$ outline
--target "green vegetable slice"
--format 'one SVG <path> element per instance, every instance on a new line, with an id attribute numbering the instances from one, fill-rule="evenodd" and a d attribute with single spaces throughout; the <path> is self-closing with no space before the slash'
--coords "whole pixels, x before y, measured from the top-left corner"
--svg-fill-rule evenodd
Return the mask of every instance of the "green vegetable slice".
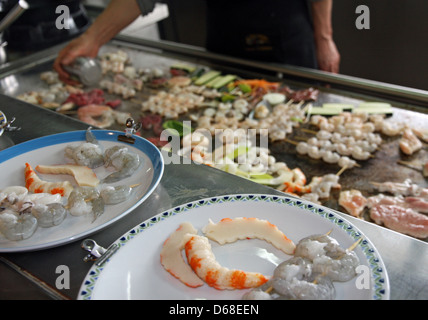
<path id="1" fill-rule="evenodd" d="M 207 72 L 197 79 L 196 78 L 195 84 L 198 85 L 204 85 L 213 79 L 217 77 L 221 74 L 221 72 L 212 70 Z"/>
<path id="2" fill-rule="evenodd" d="M 174 120 L 166 120 L 162 125 L 164 129 L 168 130 L 172 135 L 176 135 L 177 132 L 180 137 L 181 137 L 185 134 L 193 132 L 193 131 L 192 127 L 187 125 L 180 121 Z M 173 130 L 169 130 L 170 129 L 174 129 Z"/>

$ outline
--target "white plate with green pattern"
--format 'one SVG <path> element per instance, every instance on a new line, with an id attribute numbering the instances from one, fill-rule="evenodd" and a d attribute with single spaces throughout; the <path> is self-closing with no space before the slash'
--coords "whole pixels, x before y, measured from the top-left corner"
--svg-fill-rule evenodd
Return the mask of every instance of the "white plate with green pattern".
<path id="1" fill-rule="evenodd" d="M 336 299 L 357 300 L 380 300 L 389 299 L 389 282 L 385 266 L 377 250 L 366 236 L 352 224 L 330 209 L 305 201 L 284 196 L 239 194 L 203 199 L 178 206 L 160 214 L 138 225 L 114 242 L 120 248 L 100 266 L 94 264 L 83 281 L 77 298 L 82 300 L 137 299 L 214 299 L 218 300 L 233 299 L 240 299 L 247 290 L 218 290 L 206 285 L 196 288 L 190 288 L 174 277 L 163 268 L 160 262 L 160 254 L 163 243 L 182 222 L 191 222 L 200 233 L 209 220 L 216 222 L 224 218 L 253 217 L 266 220 L 275 225 L 290 239 L 296 243 L 302 238 L 315 234 L 324 234 L 331 230 L 330 236 L 336 239 L 343 248 L 347 248 L 360 239 L 355 251 L 361 263 L 360 271 L 354 279 L 344 283 L 334 282 L 336 293 Z M 264 241 L 256 239 L 246 239 L 223 245 L 211 242 L 212 248 L 217 260 L 221 265 L 230 268 L 257 272 L 270 276 L 279 263 L 291 257 Z"/>

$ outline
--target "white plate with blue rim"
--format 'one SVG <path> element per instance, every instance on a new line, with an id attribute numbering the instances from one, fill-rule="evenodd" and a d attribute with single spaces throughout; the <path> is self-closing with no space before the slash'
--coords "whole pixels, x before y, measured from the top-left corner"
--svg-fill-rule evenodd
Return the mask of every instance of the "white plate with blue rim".
<path id="1" fill-rule="evenodd" d="M 390 294 L 389 282 L 385 266 L 378 252 L 369 239 L 351 223 L 330 209 L 300 199 L 269 195 L 236 194 L 203 199 L 181 205 L 159 214 L 134 227 L 116 241 L 117 251 L 102 264 L 92 266 L 82 284 L 77 298 L 81 300 L 144 299 L 182 300 L 187 299 L 213 299 L 217 300 L 240 299 L 249 290 L 219 290 L 206 285 L 196 288 L 188 287 L 164 269 L 160 262 L 160 254 L 163 243 L 182 222 L 190 222 L 202 234 L 202 229 L 210 220 L 217 222 L 224 218 L 249 217 L 267 220 L 278 227 L 285 235 L 295 243 L 307 236 L 317 234 L 324 234 L 331 231 L 330 236 L 336 239 L 343 248 L 348 248 L 358 241 L 354 250 L 360 261 L 361 266 L 355 278 L 347 282 L 334 282 L 336 293 L 336 299 L 354 300 L 387 300 Z M 291 257 L 264 241 L 257 239 L 246 239 L 223 245 L 210 241 L 216 259 L 223 266 L 230 268 L 256 272 L 271 276 L 276 266 Z"/>
<path id="2" fill-rule="evenodd" d="M 94 221 L 93 215 L 76 216 L 68 215 L 60 225 L 49 228 L 42 228 L 38 227 L 33 235 L 27 239 L 16 241 L 9 240 L 0 234 L 0 252 L 17 252 L 39 250 L 59 246 L 88 236 L 99 231 L 122 218 L 131 212 L 149 197 L 161 180 L 164 170 L 164 160 L 158 148 L 145 139 L 135 136 L 135 144 L 130 144 L 118 140 L 118 135 L 124 135 L 124 132 L 108 130 L 92 130 L 101 147 L 106 148 L 116 145 L 125 145 L 129 151 L 139 155 L 141 164 L 137 171 L 130 177 L 123 179 L 111 184 L 116 185 L 126 184 L 134 187 L 131 197 L 122 203 L 106 206 L 103 214 Z M 72 131 L 42 137 L 13 146 L 0 152 L 0 190 L 8 186 L 25 186 L 25 179 L 24 175 L 25 163 L 29 163 L 34 168 L 38 165 L 49 165 L 71 163 L 65 156 L 65 148 L 69 145 L 76 146 L 85 141 L 86 131 Z M 74 177 L 67 175 L 37 174 L 41 179 L 47 181 L 69 181 L 77 187 Z M 100 167 L 92 170 L 100 180 L 113 171 L 111 168 Z"/>

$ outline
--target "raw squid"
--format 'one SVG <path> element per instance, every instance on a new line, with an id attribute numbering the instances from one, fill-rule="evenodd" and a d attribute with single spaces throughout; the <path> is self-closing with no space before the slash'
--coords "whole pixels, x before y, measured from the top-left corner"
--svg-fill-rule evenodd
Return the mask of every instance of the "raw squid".
<path id="1" fill-rule="evenodd" d="M 283 234 L 278 228 L 278 227 L 265 220 L 261 220 L 256 218 L 241 218 L 232 219 L 228 218 L 223 219 L 216 224 L 209 220 L 209 224 L 204 227 L 202 231 L 210 239 L 222 244 L 234 242 L 240 239 L 256 238 L 259 239 L 264 240 L 270 243 L 287 254 L 292 254 L 295 248 L 294 243 Z"/>
<path id="2" fill-rule="evenodd" d="M 204 283 L 194 272 L 184 259 L 181 252 L 184 248 L 187 238 L 185 235 L 190 234 L 197 234 L 197 230 L 190 223 L 186 222 L 180 225 L 178 229 L 173 232 L 163 245 L 160 256 L 163 267 L 172 275 L 189 287 L 198 287 L 203 285 Z"/>

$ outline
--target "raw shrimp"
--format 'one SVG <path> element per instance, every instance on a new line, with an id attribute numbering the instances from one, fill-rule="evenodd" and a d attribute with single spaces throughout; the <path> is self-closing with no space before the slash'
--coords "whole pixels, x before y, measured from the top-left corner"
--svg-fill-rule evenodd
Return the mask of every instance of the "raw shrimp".
<path id="1" fill-rule="evenodd" d="M 42 204 L 37 204 L 33 206 L 31 212 L 33 216 L 37 218 L 38 224 L 41 227 L 46 228 L 56 226 L 62 223 L 68 214 L 68 211 L 61 203 L 55 202 L 44 205 Z"/>
<path id="2" fill-rule="evenodd" d="M 104 210 L 104 201 L 99 192 L 96 188 L 88 187 L 83 186 L 75 188 L 68 198 L 68 202 L 67 207 L 71 215 L 76 216 L 80 216 L 92 213 L 94 214 L 94 221 L 103 214 Z"/>
<path id="3" fill-rule="evenodd" d="M 70 145 L 65 148 L 65 155 L 69 158 L 74 160 L 76 164 L 86 166 L 92 169 L 102 166 L 104 163 L 104 158 L 103 151 L 100 146 L 97 140 L 89 128 L 88 128 L 86 132 L 86 141 L 78 146 L 72 146 Z"/>
<path id="4" fill-rule="evenodd" d="M 234 219 L 226 218 L 221 220 L 216 224 L 209 220 L 209 224 L 205 226 L 202 230 L 208 238 L 222 244 L 234 242 L 240 239 L 256 238 L 259 239 L 264 240 L 270 243 L 278 249 L 281 250 L 287 254 L 292 254 L 295 248 L 294 243 L 283 234 L 278 228 L 278 227 L 265 220 L 254 218 L 241 218 L 243 217 Z"/>
<path id="5" fill-rule="evenodd" d="M 0 212 L 0 233 L 4 235 L 8 240 L 17 241 L 26 239 L 32 236 L 37 228 L 38 224 L 36 218 L 30 214 L 20 214 L 8 208 L 7 208 Z"/>
<path id="6" fill-rule="evenodd" d="M 313 235 L 303 239 L 296 245 L 295 256 L 309 259 L 313 265 L 313 271 L 329 277 L 333 281 L 347 281 L 351 279 L 357 274 L 355 269 L 360 263 L 358 258 L 354 251 L 348 250 L 341 248 L 336 240 L 326 235 Z"/>
<path id="7" fill-rule="evenodd" d="M 138 155 L 134 153 L 128 151 L 128 148 L 121 146 L 115 146 L 108 148 L 105 152 L 105 167 L 113 166 L 117 170 L 106 177 L 101 181 L 104 183 L 110 183 L 115 182 L 130 176 L 136 171 L 140 164 L 140 159 Z"/>
<path id="8" fill-rule="evenodd" d="M 104 203 L 108 205 L 117 204 L 127 200 L 130 198 L 132 192 L 132 188 L 129 186 L 123 185 L 119 185 L 121 186 L 106 186 L 101 189 L 100 194 L 104 201 Z"/>
<path id="9" fill-rule="evenodd" d="M 230 290 L 239 289 L 251 288 L 259 286 L 268 281 L 268 278 L 259 273 L 251 272 L 247 272 L 240 270 L 233 270 L 222 266 L 217 262 L 210 245 L 208 238 L 196 235 L 188 235 L 188 240 L 185 245 L 185 252 L 189 263 L 194 272 L 210 286 L 220 290 L 226 289 Z"/>
<path id="10" fill-rule="evenodd" d="M 294 257 L 283 262 L 276 267 L 272 278 L 260 287 L 252 290 L 244 295 L 242 299 L 251 300 L 303 300 L 330 300 L 334 299 L 336 294 L 334 286 L 331 280 L 327 277 L 314 272 L 313 273 L 312 264 L 310 260 L 300 257 Z"/>
<path id="11" fill-rule="evenodd" d="M 110 106 L 102 105 L 92 104 L 80 107 L 77 111 L 78 119 L 90 125 L 95 126 L 101 128 L 105 128 L 111 126 L 115 120 L 114 115 L 114 111 Z M 95 119 L 99 117 L 99 120 Z"/>
<path id="12" fill-rule="evenodd" d="M 405 129 L 403 133 L 402 137 L 399 142 L 399 146 L 402 152 L 406 154 L 407 155 L 411 155 L 417 151 L 419 151 L 423 146 L 422 142 L 420 141 L 411 129 Z"/>
<path id="13" fill-rule="evenodd" d="M 180 224 L 179 228 L 172 233 L 164 243 L 161 251 L 160 258 L 162 266 L 172 275 L 188 286 L 193 288 L 202 286 L 204 283 L 193 271 L 189 265 L 184 260 L 181 252 L 184 248 L 185 244 L 188 239 L 186 235 L 193 234 L 197 234 L 197 230 L 189 222 L 185 222 Z"/>
<path id="14" fill-rule="evenodd" d="M 345 208 L 348 213 L 355 217 L 360 218 L 367 203 L 367 199 L 362 195 L 361 191 L 353 189 L 354 190 L 348 190 L 340 192 L 339 200 L 339 204 L 344 208 Z"/>

